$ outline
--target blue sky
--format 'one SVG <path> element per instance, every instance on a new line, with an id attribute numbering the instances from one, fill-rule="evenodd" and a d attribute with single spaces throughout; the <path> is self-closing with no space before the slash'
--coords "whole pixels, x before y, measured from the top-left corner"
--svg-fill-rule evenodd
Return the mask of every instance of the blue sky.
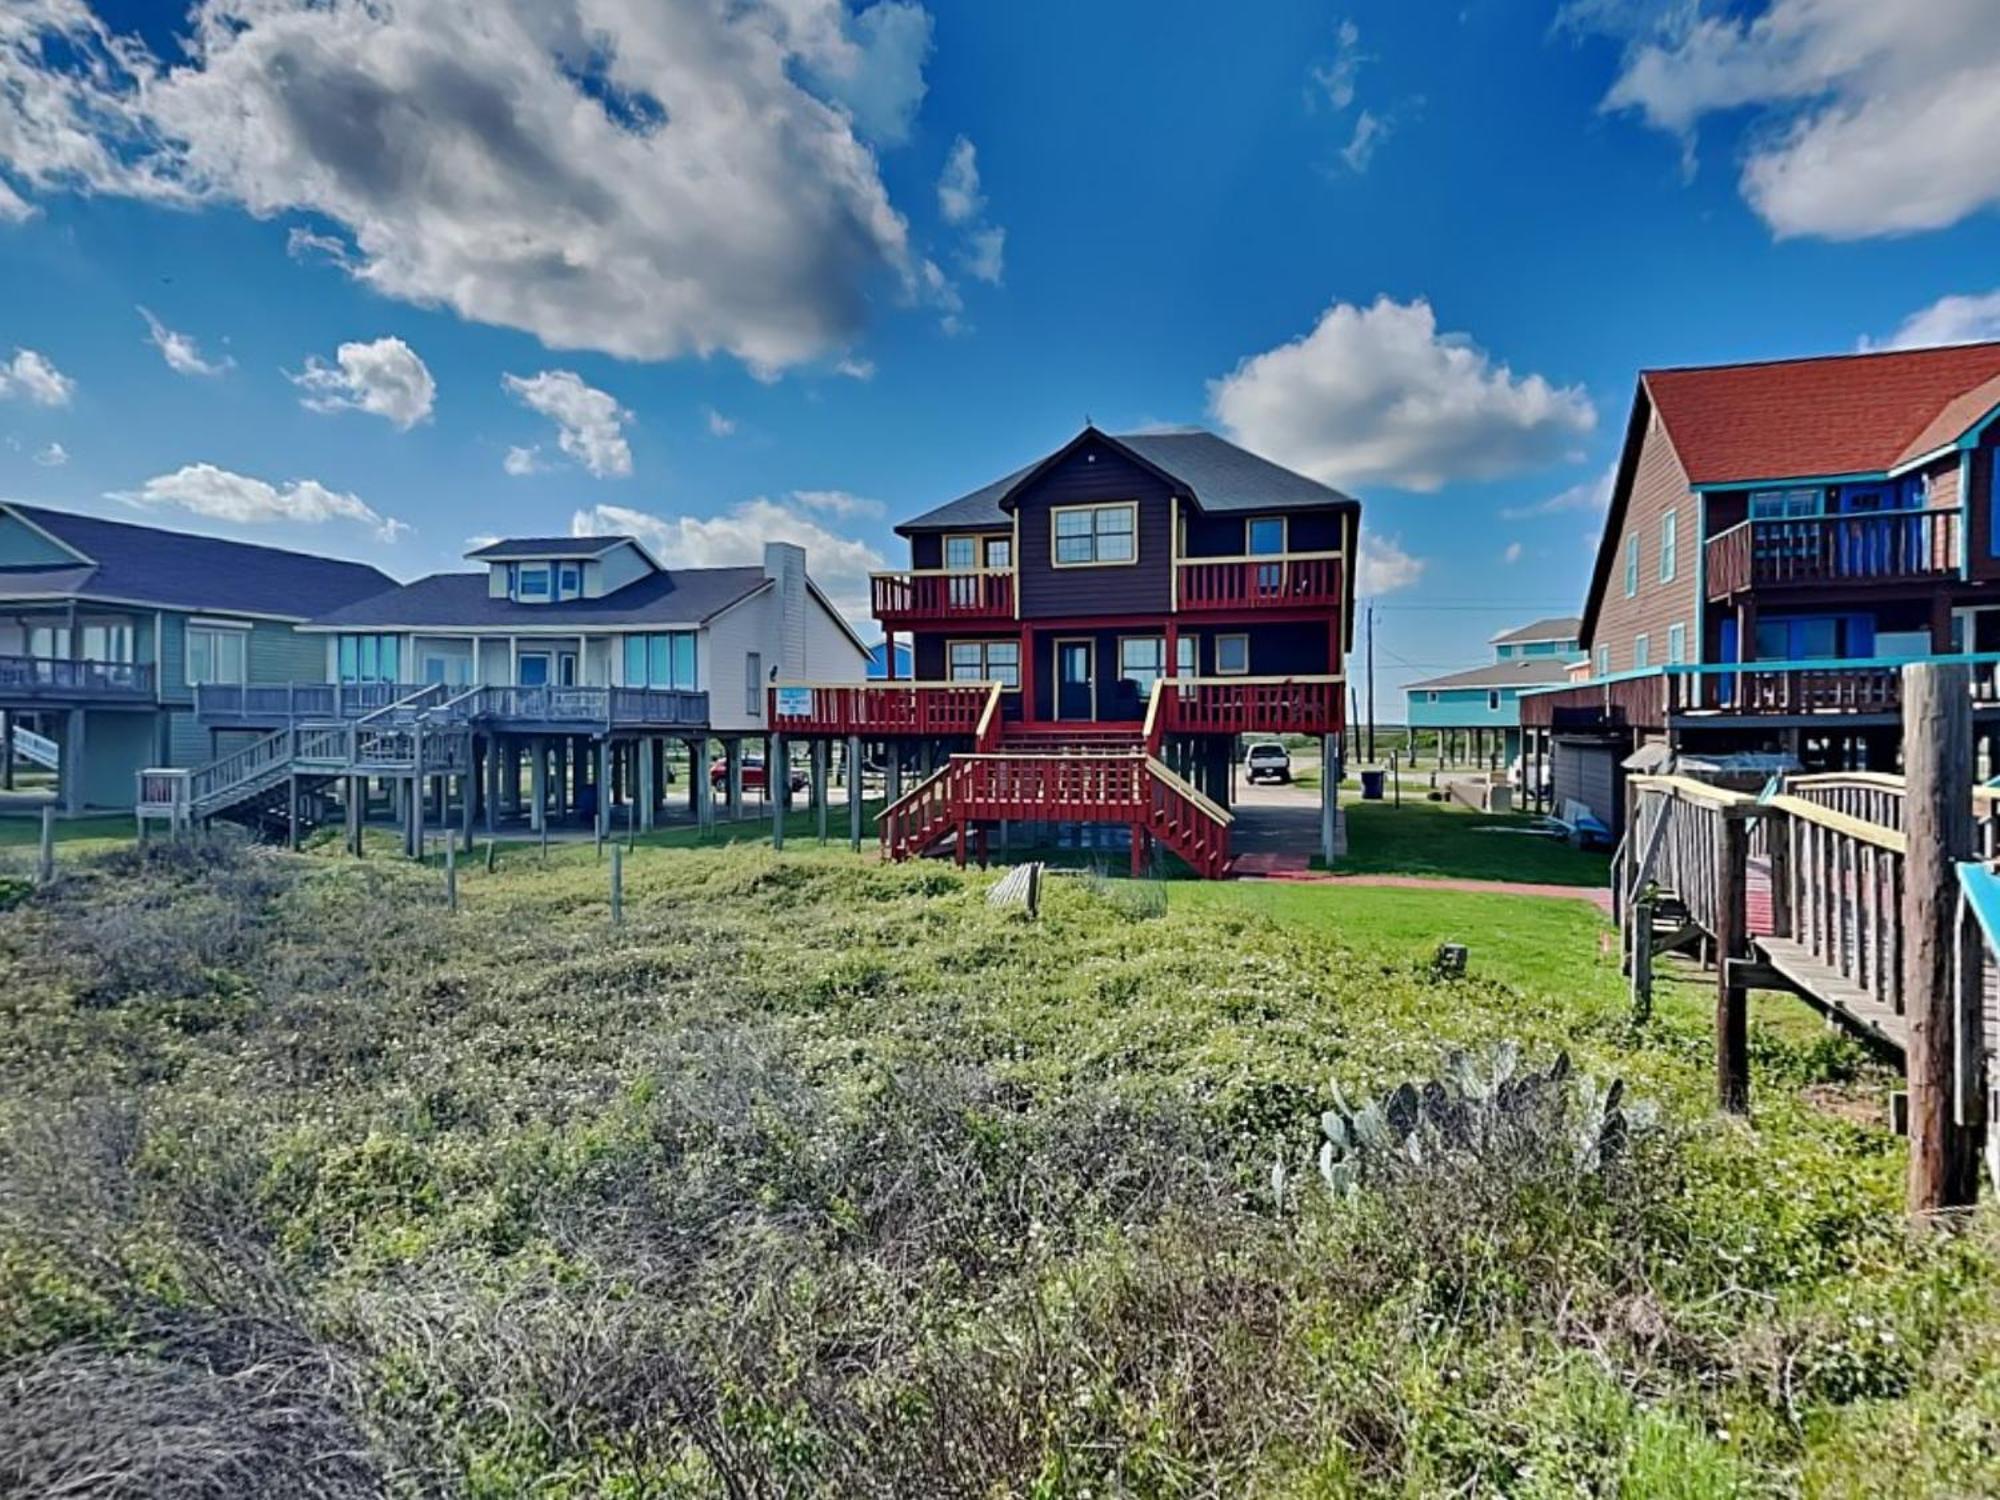
<path id="1" fill-rule="evenodd" d="M 2000 47 L 1981 0 L 1935 0 L 1920 37 L 1868 0 L 1698 6 L 1683 0 L 1213 5 L 664 0 L 207 1 L 200 7 L 10 0 L 0 42 L 0 494 L 365 558 L 402 577 L 453 566 L 472 537 L 632 525 L 674 563 L 741 561 L 767 531 L 806 540 L 816 574 L 851 601 L 867 568 L 901 560 L 890 524 L 1046 452 L 1089 418 L 1106 428 L 1202 423 L 1364 499 L 1385 718 L 1403 679 L 1477 663 L 1495 629 L 1580 606 L 1601 493 L 1638 368 L 1997 333 Z"/>

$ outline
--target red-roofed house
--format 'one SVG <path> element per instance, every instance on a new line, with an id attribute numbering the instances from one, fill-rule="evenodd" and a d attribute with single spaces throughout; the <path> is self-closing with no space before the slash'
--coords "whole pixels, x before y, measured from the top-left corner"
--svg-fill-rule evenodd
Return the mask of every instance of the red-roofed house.
<path id="1" fill-rule="evenodd" d="M 1551 729 L 1577 755 L 1557 754 L 1558 790 L 1597 806 L 1608 794 L 1602 758 L 1656 739 L 1688 752 L 1788 752 L 1813 769 L 1894 764 L 1899 733 L 1898 665 L 1911 658 L 2000 651 L 2000 528 L 1995 525 L 1994 449 L 2000 433 L 2000 342 L 1723 366 L 1650 370 L 1640 376 L 1582 621 L 1590 682 L 1523 698 L 1523 724 Z"/>

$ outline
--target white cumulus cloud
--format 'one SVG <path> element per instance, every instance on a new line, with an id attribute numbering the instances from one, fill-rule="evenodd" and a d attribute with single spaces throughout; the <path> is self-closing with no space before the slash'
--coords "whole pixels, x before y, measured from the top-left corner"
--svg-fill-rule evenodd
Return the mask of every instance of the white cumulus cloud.
<path id="1" fill-rule="evenodd" d="M 704 406 L 702 410 L 705 424 L 710 435 L 719 438 L 731 436 L 737 431 L 737 422 L 712 406 Z"/>
<path id="2" fill-rule="evenodd" d="M 791 493 L 790 498 L 797 505 L 843 518 L 860 517 L 876 518 L 884 515 L 885 507 L 881 501 L 861 497 L 839 490 L 798 490 Z"/>
<path id="3" fill-rule="evenodd" d="M 1427 560 L 1413 556 L 1401 547 L 1400 538 L 1364 531 L 1358 550 L 1356 577 L 1357 596 L 1372 598 L 1410 586 L 1417 582 L 1428 566 Z"/>
<path id="4" fill-rule="evenodd" d="M 572 535 L 633 534 L 668 568 L 760 565 L 765 541 L 793 542 L 805 548 L 810 575 L 846 619 L 860 627 L 868 621 L 870 605 L 869 574 L 888 567 L 882 554 L 866 542 L 840 534 L 798 505 L 756 496 L 712 517 L 664 516 L 622 506 L 600 504 L 575 511 L 571 524 Z"/>
<path id="5" fill-rule="evenodd" d="M 288 377 L 306 393 L 300 403 L 312 410 L 322 412 L 353 410 L 379 415 L 406 431 L 431 416 L 436 393 L 436 382 L 422 359 L 400 338 L 388 336 L 368 342 L 345 342 L 338 346 L 332 366 L 315 356 L 309 357 L 304 368 Z"/>
<path id="6" fill-rule="evenodd" d="M 55 407 L 68 405 L 74 394 L 76 381 L 59 371 L 47 357 L 32 349 L 17 348 L 11 360 L 0 360 L 0 399 L 19 398 L 38 405 Z"/>
<path id="7" fill-rule="evenodd" d="M 1569 486 L 1553 495 L 1530 504 L 1503 508 L 1499 514 L 1505 520 L 1518 520 L 1556 514 L 1573 513 L 1601 514 L 1608 509 L 1616 481 L 1617 465 L 1615 460 L 1601 472 Z"/>
<path id="8" fill-rule="evenodd" d="M 204 358 L 194 337 L 166 327 L 152 311 L 141 304 L 137 309 L 147 325 L 149 340 L 160 353 L 170 369 L 179 374 L 206 377 L 220 376 L 234 364 L 227 356 L 219 361 L 211 361 Z"/>
<path id="9" fill-rule="evenodd" d="M 1648 124 L 1678 137 L 1691 172 L 1704 119 L 1747 111 L 1751 129 L 1738 183 L 1745 198 L 1777 235 L 1853 239 L 1942 228 L 2000 201 L 2000 155 L 1991 148 L 2000 131 L 2000 29 L 1991 0 L 1922 0 L 1920 6 L 1877 0 L 1773 0 L 1759 11 L 1678 3 L 1640 11 L 1589 0 L 1565 12 L 1575 26 L 1623 33 L 1629 41 L 1620 73 L 1602 102 L 1606 110 L 1637 112 Z"/>
<path id="10" fill-rule="evenodd" d="M 1004 278 L 1005 229 L 988 223 L 985 216 L 986 205 L 974 143 L 962 134 L 955 139 L 936 187 L 942 220 L 961 231 L 959 262 L 974 279 L 996 285 Z"/>
<path id="11" fill-rule="evenodd" d="M 546 470 L 549 466 L 541 459 L 539 445 L 519 446 L 509 446 L 503 461 L 503 472 L 512 477 L 526 477 Z"/>
<path id="12" fill-rule="evenodd" d="M 1460 334 L 1439 333 L 1431 305 L 1422 299 L 1405 304 L 1383 297 L 1366 307 L 1336 302 L 1302 337 L 1242 360 L 1233 372 L 1209 383 L 1209 407 L 1233 438 L 1274 460 L 1336 486 L 1381 483 L 1428 493 L 1456 481 L 1488 479 L 1562 460 L 1595 425 L 1596 411 L 1582 387 L 1553 385 L 1540 374 L 1518 375 Z"/>
<path id="13" fill-rule="evenodd" d="M 195 0 L 164 53 L 100 20 L 82 0 L 14 0 L 0 9 L 0 164 L 13 199 L 69 190 L 313 219 L 293 249 L 327 256 L 377 293 L 531 333 L 548 345 L 648 360 L 722 351 L 765 373 L 830 356 L 855 342 L 881 282 L 918 294 L 906 223 L 889 198 L 871 145 L 901 140 L 923 95 L 931 16 L 911 0 L 882 0 L 857 12 L 833 0 Z"/>
<path id="14" fill-rule="evenodd" d="M 1888 347 L 1903 348 L 1972 343 L 2000 339 L 2000 289 L 1986 294 L 1945 296 L 1906 318 L 1889 341 Z"/>
<path id="15" fill-rule="evenodd" d="M 393 541 L 410 530 L 406 523 L 382 516 L 352 493 L 336 491 L 312 479 L 296 480 L 280 485 L 229 471 L 208 463 L 195 463 L 147 480 L 137 491 L 115 492 L 111 497 L 141 508 L 174 508 L 207 518 L 245 524 L 295 523 L 320 524 L 336 520 L 356 521 L 366 526 L 384 541 Z"/>
<path id="16" fill-rule="evenodd" d="M 575 372 L 551 369 L 527 378 L 511 374 L 503 375 L 503 387 L 526 405 L 557 424 L 559 447 L 596 477 L 625 477 L 632 472 L 632 454 L 623 428 L 633 415 L 605 391 L 589 386 Z"/>
<path id="17" fill-rule="evenodd" d="M 51 441 L 33 455 L 33 462 L 44 467 L 59 467 L 68 463 L 70 455 L 60 442 Z"/>

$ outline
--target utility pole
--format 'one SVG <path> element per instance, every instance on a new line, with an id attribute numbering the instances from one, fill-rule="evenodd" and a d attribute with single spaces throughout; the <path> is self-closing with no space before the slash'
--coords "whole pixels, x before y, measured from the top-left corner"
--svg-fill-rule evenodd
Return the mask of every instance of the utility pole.
<path id="1" fill-rule="evenodd" d="M 1367 757 L 1371 764 L 1376 760 L 1376 736 L 1374 648 L 1374 607 L 1371 601 L 1366 610 L 1366 669 L 1367 691 Z"/>

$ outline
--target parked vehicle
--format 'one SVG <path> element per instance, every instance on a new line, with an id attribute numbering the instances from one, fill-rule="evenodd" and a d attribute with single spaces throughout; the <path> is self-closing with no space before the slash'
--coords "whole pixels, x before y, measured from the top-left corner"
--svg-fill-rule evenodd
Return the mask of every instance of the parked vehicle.
<path id="1" fill-rule="evenodd" d="M 1534 789 L 1527 786 L 1529 773 L 1522 757 L 1516 757 L 1511 764 L 1508 773 L 1509 783 L 1517 793 L 1525 797 L 1535 795 Z M 1541 770 L 1540 796 L 1545 801 L 1553 797 L 1554 784 L 1552 763 L 1544 761 Z"/>
<path id="2" fill-rule="evenodd" d="M 1244 764 L 1247 781 L 1254 784 L 1262 780 L 1268 780 L 1281 784 L 1289 783 L 1292 779 L 1290 756 L 1285 746 L 1277 741 L 1266 741 L 1250 745 L 1245 755 Z"/>
<path id="3" fill-rule="evenodd" d="M 763 791 L 767 784 L 765 758 L 760 755 L 746 754 L 742 760 L 742 784 L 745 791 Z M 712 762 L 710 776 L 712 788 L 720 790 L 726 787 L 728 772 L 726 757 L 718 757 Z M 790 773 L 790 788 L 795 794 L 805 791 L 808 785 L 808 778 L 802 770 L 794 767 Z"/>

